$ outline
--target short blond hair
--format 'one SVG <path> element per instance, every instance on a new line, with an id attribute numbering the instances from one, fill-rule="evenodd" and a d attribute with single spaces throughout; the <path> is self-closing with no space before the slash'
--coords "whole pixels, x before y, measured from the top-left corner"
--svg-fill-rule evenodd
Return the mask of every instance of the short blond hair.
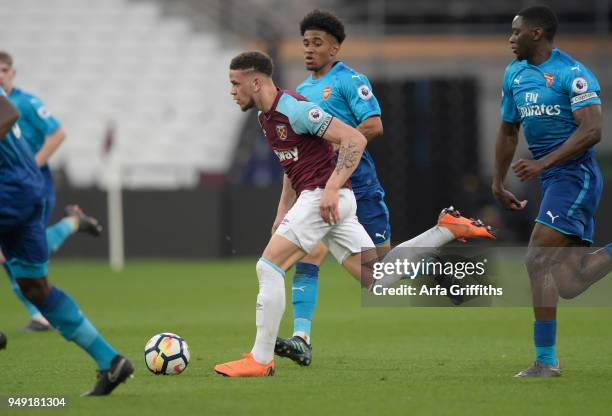
<path id="1" fill-rule="evenodd" d="M 13 59 L 11 55 L 7 52 L 3 51 L 0 51 L 0 62 L 4 63 L 10 66 L 11 68 L 13 65 Z"/>

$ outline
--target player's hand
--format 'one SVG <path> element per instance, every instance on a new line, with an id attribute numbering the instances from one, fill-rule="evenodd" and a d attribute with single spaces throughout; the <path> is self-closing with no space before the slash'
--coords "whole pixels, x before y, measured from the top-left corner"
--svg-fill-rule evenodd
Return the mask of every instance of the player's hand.
<path id="1" fill-rule="evenodd" d="M 320 202 L 320 214 L 323 220 L 327 223 L 331 225 L 337 224 L 340 220 L 339 209 L 338 210 L 339 200 L 339 191 L 337 190 L 329 189 L 326 187 L 323 192 Z"/>
<path id="2" fill-rule="evenodd" d="M 45 162 L 41 159 L 41 158 L 37 153 L 34 158 L 36 163 L 39 168 L 43 166 Z"/>
<path id="3" fill-rule="evenodd" d="M 518 211 L 524 209 L 529 201 L 525 200 L 520 201 L 514 194 L 504 188 L 492 187 L 493 195 L 505 209 L 514 210 Z"/>
<path id="4" fill-rule="evenodd" d="M 511 166 L 513 170 L 517 176 L 522 182 L 539 176 L 544 169 L 544 165 L 541 161 L 528 159 L 520 159 Z"/>

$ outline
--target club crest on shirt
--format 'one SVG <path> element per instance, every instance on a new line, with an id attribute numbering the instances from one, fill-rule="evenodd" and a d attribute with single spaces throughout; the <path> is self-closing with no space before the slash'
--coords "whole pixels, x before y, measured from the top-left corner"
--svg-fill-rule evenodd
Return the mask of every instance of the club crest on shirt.
<path id="1" fill-rule="evenodd" d="M 331 93 L 332 90 L 330 86 L 327 86 L 323 88 L 322 92 L 322 96 L 324 100 L 326 100 L 330 97 Z"/>
<path id="2" fill-rule="evenodd" d="M 278 124 L 277 126 L 276 124 L 276 131 L 277 137 L 281 140 L 286 140 L 288 137 L 288 130 L 286 125 L 282 124 Z"/>
<path id="3" fill-rule="evenodd" d="M 364 85 L 359 86 L 357 90 L 359 97 L 363 99 L 363 100 L 367 100 L 371 99 L 372 95 L 372 94 L 369 88 L 366 84 L 362 84 Z"/>
<path id="4" fill-rule="evenodd" d="M 585 79 L 581 77 L 578 77 L 573 80 L 572 85 L 572 89 L 574 93 L 580 94 L 586 92 L 588 88 L 588 83 Z"/>
<path id="5" fill-rule="evenodd" d="M 545 72 L 544 77 L 546 80 L 546 85 L 549 89 L 551 87 L 554 81 L 554 77 L 552 74 L 546 73 Z"/>

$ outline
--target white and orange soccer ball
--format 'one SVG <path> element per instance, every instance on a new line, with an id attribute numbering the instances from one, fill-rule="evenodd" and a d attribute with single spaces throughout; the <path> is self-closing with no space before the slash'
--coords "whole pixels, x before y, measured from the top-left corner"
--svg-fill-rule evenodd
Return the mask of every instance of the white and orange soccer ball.
<path id="1" fill-rule="evenodd" d="M 145 364 L 150 371 L 157 375 L 177 375 L 182 373 L 186 368 L 190 359 L 190 354 L 188 346 L 182 337 L 172 333 L 161 333 L 152 337 L 145 345 L 144 354 Z"/>

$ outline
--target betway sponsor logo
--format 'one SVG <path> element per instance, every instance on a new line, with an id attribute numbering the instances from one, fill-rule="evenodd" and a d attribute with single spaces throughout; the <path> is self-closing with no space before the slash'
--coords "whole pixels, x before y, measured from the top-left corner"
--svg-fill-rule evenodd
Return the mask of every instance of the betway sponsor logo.
<path id="1" fill-rule="evenodd" d="M 540 104 L 538 105 L 529 105 L 519 106 L 518 108 L 520 112 L 521 118 L 531 117 L 536 116 L 555 116 L 560 115 L 561 109 L 559 104 L 551 105 Z"/>
<path id="2" fill-rule="evenodd" d="M 277 156 L 280 162 L 286 161 L 289 160 L 298 161 L 298 149 L 299 148 L 295 147 L 294 148 L 287 150 L 282 151 L 274 150 L 274 152 Z"/>

